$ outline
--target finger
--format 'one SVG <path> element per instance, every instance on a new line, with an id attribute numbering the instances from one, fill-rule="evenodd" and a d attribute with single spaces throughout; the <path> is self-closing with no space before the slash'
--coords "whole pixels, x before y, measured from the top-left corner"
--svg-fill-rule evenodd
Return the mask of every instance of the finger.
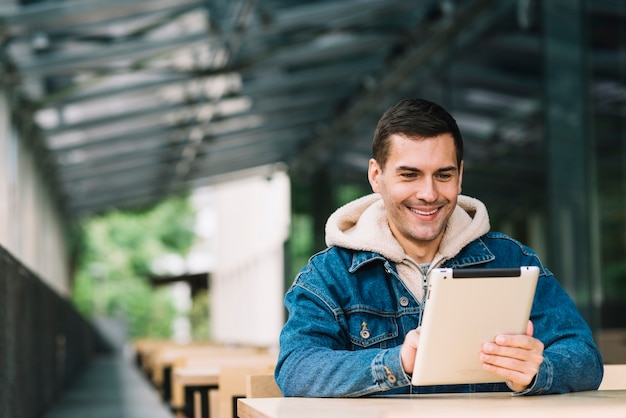
<path id="1" fill-rule="evenodd" d="M 509 349 L 506 353 L 498 354 L 492 354 L 484 352 L 480 352 L 480 359 L 485 363 L 491 364 L 495 366 L 522 372 L 536 372 L 544 358 L 541 354 L 518 349 Z"/>
<path id="2" fill-rule="evenodd" d="M 539 340 L 531 336 L 527 335 L 500 335 L 495 338 L 495 345 L 503 347 L 513 347 L 520 348 L 528 350 L 539 350 L 543 351 L 543 343 Z"/>
<path id="3" fill-rule="evenodd" d="M 533 322 L 529 320 L 527 324 L 527 327 L 525 335 L 507 334 L 500 335 L 495 338 L 495 342 L 499 345 L 520 347 L 521 348 L 533 349 L 538 341 L 539 340 L 533 339 L 528 339 L 525 337 L 532 337 L 534 333 L 534 327 Z"/>
<path id="4" fill-rule="evenodd" d="M 487 370 L 491 371 L 509 379 L 516 381 L 522 381 L 526 380 L 528 376 L 533 377 L 536 375 L 543 360 L 543 356 L 537 353 L 524 352 L 524 350 L 517 350 L 517 354 L 508 356 L 489 354 L 482 352 L 479 357 L 483 363 L 483 367 Z M 524 375 L 524 378 L 520 378 L 520 375 Z"/>
<path id="5" fill-rule="evenodd" d="M 498 348 L 504 348 L 508 347 L 525 349 L 527 350 L 531 350 L 537 347 L 535 338 L 524 335 L 502 335 L 497 337 L 490 347 L 494 350 Z"/>
<path id="6" fill-rule="evenodd" d="M 517 391 L 522 390 L 529 385 L 536 374 L 536 371 L 528 370 L 522 371 L 510 368 L 502 367 L 489 363 L 483 363 L 483 369 L 492 373 L 494 373 L 500 376 L 505 380 L 509 382 L 509 385 Z"/>
<path id="7" fill-rule="evenodd" d="M 503 362 L 507 359 L 518 361 L 524 361 L 528 356 L 528 350 L 503 346 L 498 346 L 494 344 L 485 344 L 481 353 L 480 357 L 483 362 L 486 362 L 500 366 L 505 367 Z"/>
<path id="8" fill-rule="evenodd" d="M 501 345 L 494 343 L 487 343 L 483 345 L 482 353 L 488 356 L 501 357 L 539 364 L 543 361 L 543 345 L 540 341 L 533 338 L 525 336 L 525 338 L 533 340 L 527 343 L 519 343 L 516 345 Z"/>
<path id="9" fill-rule="evenodd" d="M 418 327 L 418 328 L 410 330 L 405 337 L 405 341 L 409 341 L 410 343 L 416 347 L 418 346 L 421 333 L 421 327 Z"/>
<path id="10" fill-rule="evenodd" d="M 533 376 L 538 372 L 539 368 L 543 361 L 543 355 L 541 351 L 535 350 L 526 350 L 517 348 L 503 347 L 499 347 L 494 344 L 491 351 L 488 346 L 486 350 L 480 353 L 480 358 L 486 370 L 502 375 L 498 370 L 510 370 L 527 375 Z M 508 375 L 503 375 L 516 381 L 520 380 Z M 496 368 L 496 370 L 491 370 L 490 367 Z"/>

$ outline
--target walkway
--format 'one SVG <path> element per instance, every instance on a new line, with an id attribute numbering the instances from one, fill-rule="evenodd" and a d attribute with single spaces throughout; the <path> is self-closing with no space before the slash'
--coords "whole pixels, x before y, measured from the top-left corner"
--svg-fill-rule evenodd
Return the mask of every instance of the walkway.
<path id="1" fill-rule="evenodd" d="M 173 418 L 173 415 L 154 388 L 131 361 L 121 355 L 112 355 L 97 357 L 74 382 L 71 386 L 62 393 L 59 402 L 42 418 Z"/>

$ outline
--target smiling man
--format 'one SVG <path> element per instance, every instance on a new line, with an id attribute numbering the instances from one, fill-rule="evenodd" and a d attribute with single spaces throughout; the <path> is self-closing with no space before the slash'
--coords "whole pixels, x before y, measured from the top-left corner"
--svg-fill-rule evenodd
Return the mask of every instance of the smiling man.
<path id="1" fill-rule="evenodd" d="M 374 193 L 349 203 L 332 214 L 326 225 L 327 249 L 313 256 L 300 272 L 284 298 L 290 315 L 281 333 L 279 358 L 275 373 L 276 380 L 285 396 L 337 397 L 379 394 L 496 391 L 511 391 L 517 394 L 542 394 L 597 389 L 602 378 L 602 360 L 588 327 L 571 299 L 532 250 L 507 235 L 490 231 L 487 209 L 479 200 L 461 194 L 463 171 L 463 140 L 455 120 L 444 108 L 427 100 L 405 99 L 384 113 L 377 126 L 373 142 L 373 158 L 369 161 L 368 178 Z M 416 352 L 419 348 L 419 331 L 429 273 L 434 268 L 492 268 L 519 267 L 524 265 L 539 266 L 540 274 L 528 328 L 525 335 L 501 335 L 484 345 L 479 355 L 485 369 L 501 376 L 506 383 L 410 387 L 410 377 Z M 471 326 L 472 318 L 465 318 L 464 326 Z"/>

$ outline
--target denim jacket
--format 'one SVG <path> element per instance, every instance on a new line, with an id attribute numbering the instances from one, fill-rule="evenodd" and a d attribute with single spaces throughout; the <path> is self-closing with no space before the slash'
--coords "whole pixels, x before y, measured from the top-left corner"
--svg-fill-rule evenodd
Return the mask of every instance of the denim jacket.
<path id="1" fill-rule="evenodd" d="M 280 337 L 280 352 L 274 376 L 284 396 L 331 397 L 354 397 L 379 394 L 503 391 L 511 391 L 504 383 L 410 387 L 410 377 L 403 370 L 400 359 L 400 348 L 407 333 L 418 326 L 423 306 L 400 278 L 395 263 L 375 252 L 332 246 L 312 257 L 298 275 L 284 298 L 289 315 Z M 531 249 L 502 233 L 489 232 L 470 242 L 453 257 L 442 261 L 438 267 L 465 268 L 474 267 L 497 268 L 533 265 L 541 269 L 531 313 L 535 336 L 544 344 L 544 359 L 532 384 L 520 394 L 544 394 L 597 389 L 603 376 L 603 363 L 589 328 L 572 300 Z M 472 318 L 467 318 L 467 325 L 471 326 Z"/>

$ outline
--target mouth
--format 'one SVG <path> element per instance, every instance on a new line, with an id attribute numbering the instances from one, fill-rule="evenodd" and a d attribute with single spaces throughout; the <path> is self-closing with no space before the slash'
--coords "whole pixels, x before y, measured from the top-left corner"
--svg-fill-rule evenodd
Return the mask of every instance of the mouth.
<path id="1" fill-rule="evenodd" d="M 426 211 L 413 208 L 409 208 L 410 211 L 421 216 L 430 216 L 436 214 L 441 208 L 437 207 L 439 208 L 435 208 L 429 211 Z"/>

